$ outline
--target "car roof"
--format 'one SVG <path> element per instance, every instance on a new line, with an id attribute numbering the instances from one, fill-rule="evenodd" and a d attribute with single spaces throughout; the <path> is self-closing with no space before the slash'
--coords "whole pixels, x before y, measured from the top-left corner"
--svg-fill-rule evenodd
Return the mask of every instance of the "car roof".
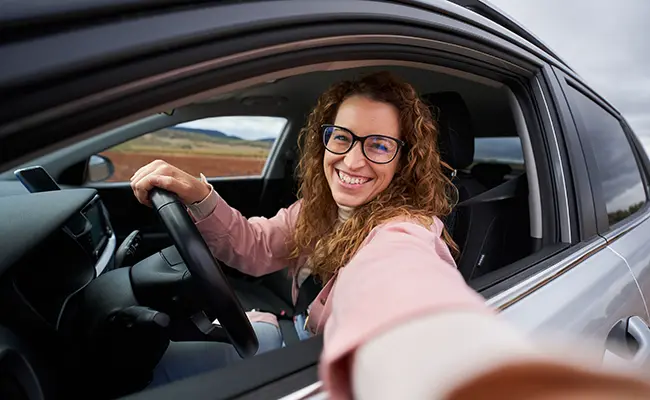
<path id="1" fill-rule="evenodd" d="M 34 24 L 42 25 L 64 26 L 69 23 L 86 21 L 90 18 L 110 19 L 112 17 L 122 18 L 126 14 L 168 8 L 194 6 L 204 3 L 221 3 L 246 2 L 246 0 L 199 0 L 189 3 L 185 0 L 68 0 L 64 2 L 54 2 L 50 0 L 31 0 L 27 2 L 11 1 L 2 4 L 2 13 L 0 13 L 0 32 L 13 30 L 17 28 L 20 35 L 21 27 L 27 27 Z M 487 0 L 446 0 L 493 22 L 548 54 L 564 67 L 574 73 L 570 66 L 565 62 L 547 45 L 531 32 L 513 18 Z M 394 2 L 403 3 L 429 8 L 436 8 L 436 1 L 426 0 L 393 0 Z"/>
<path id="2" fill-rule="evenodd" d="M 31 0 L 27 2 L 9 1 L 2 5 L 3 10 L 0 14 L 0 24 L 4 29 L 32 23 L 59 23 L 91 17 L 108 17 L 122 15 L 129 12 L 139 12 L 163 8 L 188 5 L 187 0 L 69 0 L 62 2 L 54 2 L 50 0 Z M 501 26 L 516 35 L 524 39 L 553 57 L 566 67 L 571 69 L 558 55 L 529 30 L 487 0 L 446 0 L 452 3 L 474 12 Z M 434 2 L 423 0 L 400 0 L 396 2 L 408 3 L 423 6 L 434 6 Z M 231 0 L 200 0 L 191 2 L 193 6 L 201 3 L 221 3 L 234 2 Z M 246 0 L 238 0 L 242 2 Z"/>
<path id="3" fill-rule="evenodd" d="M 70 0 L 58 2 L 54 2 L 50 0 L 32 0 L 28 1 L 5 1 L 2 5 L 2 13 L 0 13 L 0 22 L 5 23 L 15 23 L 39 20 L 52 20 L 64 18 L 74 18 L 81 14 L 88 15 L 105 15 L 132 10 L 140 10 L 183 3 L 183 1 L 175 0 Z"/>
<path id="4" fill-rule="evenodd" d="M 512 34 L 518 36 L 546 53 L 553 58 L 564 67 L 575 73 L 575 71 L 554 51 L 537 36 L 505 12 L 487 0 L 445 0 L 462 7 L 479 15 L 504 28 Z M 433 5 L 433 2 L 428 0 L 406 0 L 405 3 L 425 5 Z"/>

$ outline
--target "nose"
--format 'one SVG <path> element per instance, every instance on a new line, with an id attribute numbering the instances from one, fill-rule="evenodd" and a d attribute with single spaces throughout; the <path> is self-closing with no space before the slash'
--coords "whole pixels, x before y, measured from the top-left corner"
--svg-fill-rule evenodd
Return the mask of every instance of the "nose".
<path id="1" fill-rule="evenodd" d="M 346 154 L 344 158 L 344 162 L 347 167 L 352 170 L 361 168 L 365 165 L 366 161 L 365 157 L 362 152 L 362 148 L 361 143 L 358 142 L 354 144 L 352 149 Z"/>

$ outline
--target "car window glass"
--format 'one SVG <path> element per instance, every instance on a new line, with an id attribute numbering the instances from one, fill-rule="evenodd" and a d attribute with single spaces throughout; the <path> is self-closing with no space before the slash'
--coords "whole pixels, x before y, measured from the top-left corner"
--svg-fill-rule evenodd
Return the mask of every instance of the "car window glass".
<path id="1" fill-rule="evenodd" d="M 206 177 L 253 176 L 261 175 L 272 146 L 284 129 L 287 122 L 286 118 L 261 116 L 228 116 L 201 119 L 180 124 L 146 134 L 113 147 L 99 154 L 112 162 L 114 169 L 112 176 L 105 181 L 117 182 L 126 181 L 142 166 L 156 159 L 162 159 L 195 176 L 203 173 Z"/>
<path id="2" fill-rule="evenodd" d="M 469 168 L 473 176 L 479 180 L 484 185 L 489 188 L 493 187 L 517 176 L 525 172 L 525 167 L 523 151 L 521 141 L 517 135 L 510 137 L 478 137 L 474 140 L 475 145 L 474 160 L 472 164 Z"/>
<path id="3" fill-rule="evenodd" d="M 630 144 L 618 119 L 586 96 L 569 86 L 568 93 L 572 108 L 577 110 L 583 122 L 586 131 L 580 134 L 588 136 L 594 153 L 602 188 L 603 195 L 610 225 L 620 221 L 638 210 L 646 201 L 646 196 L 639 168 Z"/>
<path id="4" fill-rule="evenodd" d="M 475 140 L 475 146 L 474 163 L 492 163 L 509 164 L 524 165 L 524 159 L 520 137 L 477 137 Z"/>

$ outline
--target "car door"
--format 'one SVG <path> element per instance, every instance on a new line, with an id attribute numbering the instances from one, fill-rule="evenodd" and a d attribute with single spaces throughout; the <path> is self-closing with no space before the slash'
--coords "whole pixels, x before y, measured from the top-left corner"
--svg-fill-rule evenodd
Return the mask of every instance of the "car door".
<path id="1" fill-rule="evenodd" d="M 589 179 L 593 188 L 595 208 L 599 235 L 606 240 L 608 249 L 617 255 L 633 274 L 637 286 L 641 292 L 647 306 L 647 299 L 650 292 L 650 254 L 648 250 L 648 235 L 650 231 L 648 196 L 647 156 L 640 146 L 634 134 L 617 111 L 585 86 L 570 77 L 557 74 L 565 94 L 583 146 L 586 161 L 589 166 Z M 645 316 L 642 310 L 637 310 L 635 315 L 643 319 L 644 325 L 650 321 L 646 307 Z M 642 333 L 650 339 L 650 329 L 646 325 Z"/>
<path id="2" fill-rule="evenodd" d="M 647 244 L 650 237 L 650 210 L 647 203 L 635 210 L 636 206 L 631 210 L 631 214 L 612 225 L 603 235 L 610 243 L 611 247 L 624 257 L 636 277 L 647 304 L 650 294 L 650 252 Z M 635 153 L 644 187 L 648 190 L 650 163 L 647 156 L 638 139 L 623 120 L 623 126 L 627 132 L 633 149 Z"/>
<path id="3" fill-rule="evenodd" d="M 630 327 L 630 318 L 640 319 L 644 324 L 649 320 L 646 305 L 637 281 L 620 247 L 600 235 L 601 217 L 599 213 L 601 197 L 600 188 L 593 179 L 595 168 L 587 154 L 592 150 L 582 137 L 585 132 L 581 120 L 576 118 L 575 105 L 569 106 L 574 99 L 570 94 L 565 99 L 564 84 L 556 80 L 555 75 L 566 77 L 562 72 L 544 68 L 548 88 L 542 91 L 546 96 L 541 103 L 549 112 L 548 116 L 555 121 L 551 132 L 566 149 L 566 154 L 559 153 L 559 145 L 555 156 L 565 167 L 567 182 L 577 182 L 567 190 L 576 194 L 576 204 L 586 206 L 569 210 L 574 219 L 580 212 L 580 224 L 579 237 L 570 248 L 553 258 L 546 269 L 491 299 L 490 303 L 502 310 L 502 314 L 526 331 L 540 335 L 550 332 L 560 332 L 564 335 L 576 335 L 590 341 L 604 354 L 619 351 L 609 339 L 630 328 L 629 334 L 640 344 L 648 342 Z M 640 348 L 636 355 L 642 359 L 647 357 L 646 349 Z M 621 146 L 626 144 L 622 133 L 615 144 Z M 645 202 L 645 193 L 642 188 L 637 200 Z M 609 143 L 605 151 L 610 151 L 613 144 Z M 590 218 L 584 212 L 585 208 L 592 214 Z M 593 120 L 598 124 L 603 124 L 601 120 Z M 586 186 L 591 186 L 590 190 L 583 190 Z"/>

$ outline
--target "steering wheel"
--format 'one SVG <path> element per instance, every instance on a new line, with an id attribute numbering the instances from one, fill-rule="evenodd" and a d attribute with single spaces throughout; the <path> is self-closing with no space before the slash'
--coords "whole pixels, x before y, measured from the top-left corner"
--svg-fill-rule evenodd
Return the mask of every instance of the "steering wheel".
<path id="1" fill-rule="evenodd" d="M 257 352 L 259 343 L 251 324 L 232 288 L 223 272 L 219 262 L 214 258 L 198 230 L 189 215 L 185 207 L 175 194 L 159 188 L 153 188 L 150 193 L 150 197 L 154 210 L 161 220 L 175 245 L 180 255 L 197 284 L 200 291 L 206 301 L 207 313 L 210 317 L 216 316 L 239 355 L 244 358 L 252 356 Z"/>

